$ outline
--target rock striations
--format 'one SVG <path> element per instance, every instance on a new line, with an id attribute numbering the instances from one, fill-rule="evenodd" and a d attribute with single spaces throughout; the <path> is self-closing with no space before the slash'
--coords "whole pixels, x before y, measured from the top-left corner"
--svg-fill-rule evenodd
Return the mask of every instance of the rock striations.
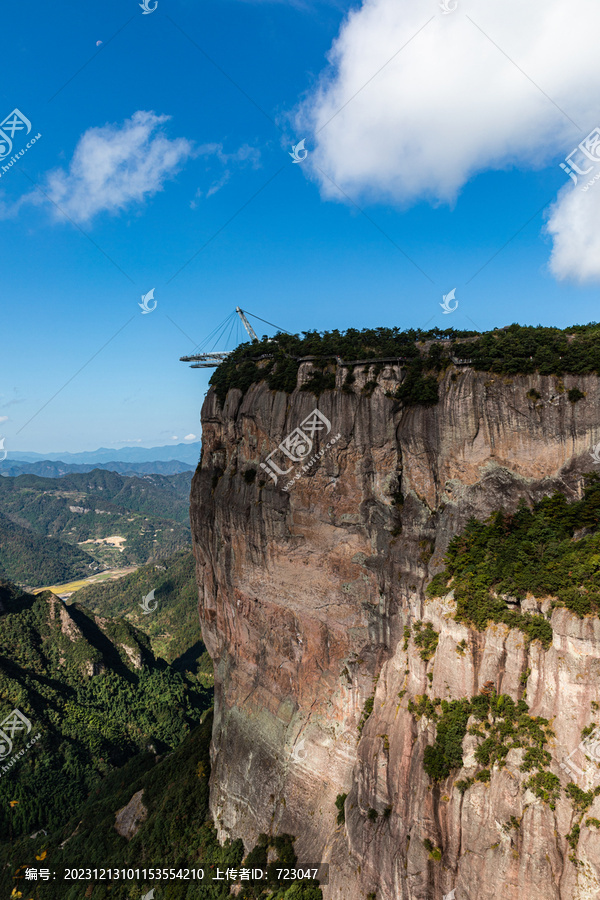
<path id="1" fill-rule="evenodd" d="M 557 608 L 550 614 L 554 642 L 546 649 L 520 631 L 495 624 L 482 633 L 454 621 L 452 596 L 431 601 L 424 587 L 439 569 L 450 539 L 474 516 L 484 518 L 496 509 L 515 510 L 521 496 L 532 502 L 559 489 L 572 499 L 581 495 L 583 474 L 595 468 L 590 451 L 600 439 L 600 379 L 593 377 L 496 376 L 452 366 L 441 379 L 437 406 L 404 408 L 385 394 L 397 385 L 398 370 L 390 365 L 378 373 L 366 366 L 355 370 L 355 382 L 321 394 L 271 392 L 264 383 L 230 391 L 222 410 L 212 389 L 202 410 L 203 455 L 192 485 L 192 522 L 204 640 L 215 664 L 215 719 L 212 748 L 211 807 L 221 837 L 242 837 L 249 847 L 261 832 L 294 834 L 300 863 L 330 863 L 326 900 L 438 900 L 455 889 L 456 900 L 592 900 L 600 889 L 600 797 L 588 797 L 585 816 L 564 789 L 573 777 L 559 765 L 576 749 L 600 702 L 600 621 Z M 475 770 L 473 737 L 463 739 L 463 765 L 436 782 L 424 770 L 424 752 L 436 739 L 436 718 L 413 714 L 417 698 L 469 699 L 483 690 L 526 700 L 530 716 L 545 717 L 554 735 L 545 748 L 552 756 L 547 770 L 561 779 L 560 795 L 552 804 L 525 786 L 531 773 L 521 771 L 522 751 L 510 749 L 505 766 L 492 765 L 489 779 L 468 782 Z M 317 406 L 341 437 L 286 492 L 259 467 L 265 459 Z M 407 634 L 415 622 L 431 623 L 440 638 L 429 659 Z M 566 391 L 577 385 L 586 399 L 570 403 Z M 338 795 L 347 795 L 338 822 Z M 298 374 L 299 389 L 307 377 L 306 366 Z"/>

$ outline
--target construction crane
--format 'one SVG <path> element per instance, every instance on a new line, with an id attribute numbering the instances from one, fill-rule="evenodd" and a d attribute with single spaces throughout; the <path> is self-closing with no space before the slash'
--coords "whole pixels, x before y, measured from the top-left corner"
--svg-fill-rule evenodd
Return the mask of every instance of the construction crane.
<path id="1" fill-rule="evenodd" d="M 251 339 L 255 342 L 259 342 L 259 339 L 254 330 L 248 321 L 242 309 L 238 305 L 236 308 L 236 312 L 239 316 L 247 332 Z"/>
<path id="2" fill-rule="evenodd" d="M 245 312 L 238 305 L 234 312 L 229 315 L 209 336 L 197 349 L 201 351 L 213 338 L 215 344 L 224 339 L 224 335 L 227 330 L 227 326 L 230 325 L 227 341 L 231 337 L 236 321 L 236 313 L 242 323 L 245 330 L 253 343 L 259 343 L 260 340 L 248 320 Z M 191 368 L 213 368 L 218 366 L 229 356 L 232 351 L 216 351 L 213 347 L 211 351 L 199 352 L 186 356 L 181 357 L 180 361 L 191 363 Z M 247 314 L 281 331 L 286 331 L 271 323 L 267 322 L 259 317 L 247 312 Z"/>

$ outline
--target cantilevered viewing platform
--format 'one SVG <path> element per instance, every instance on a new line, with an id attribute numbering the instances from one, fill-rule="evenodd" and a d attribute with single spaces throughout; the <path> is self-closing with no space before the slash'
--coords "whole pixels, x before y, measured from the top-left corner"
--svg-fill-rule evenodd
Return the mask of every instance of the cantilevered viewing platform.
<path id="1" fill-rule="evenodd" d="M 284 330 L 250 313 L 246 313 L 238 306 L 209 336 L 198 349 L 200 350 L 212 340 L 214 345 L 224 339 L 229 325 L 226 341 L 230 340 L 235 325 L 239 326 L 239 322 L 236 317 L 237 316 L 243 325 L 245 330 L 253 343 L 260 343 L 259 338 L 248 320 L 247 315 L 282 331 Z M 181 357 L 180 361 L 191 363 L 191 368 L 211 368 L 219 366 L 231 354 L 231 350 L 218 351 L 214 350 L 203 352 L 196 352 L 190 355 Z M 236 345 L 240 343 L 238 334 Z"/>

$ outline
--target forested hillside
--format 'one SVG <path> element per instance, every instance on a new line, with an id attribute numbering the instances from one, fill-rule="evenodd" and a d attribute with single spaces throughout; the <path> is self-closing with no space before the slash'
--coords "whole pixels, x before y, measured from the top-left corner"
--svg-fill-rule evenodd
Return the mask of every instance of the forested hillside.
<path id="1" fill-rule="evenodd" d="M 164 660 L 156 660 L 147 637 L 123 620 L 94 617 L 75 605 L 67 606 L 48 591 L 32 597 L 4 581 L 0 585 L 0 717 L 1 721 L 17 707 L 32 723 L 31 738 L 40 733 L 40 739 L 0 779 L 0 841 L 41 828 L 59 828 L 100 783 L 101 778 L 146 749 L 161 754 L 178 746 L 199 720 L 202 712 L 211 703 L 211 692 L 204 689 L 192 673 L 173 670 Z M 25 738 L 18 734 L 14 738 L 14 753 L 25 747 Z M 8 802 L 19 801 L 12 808 Z"/>
<path id="2" fill-rule="evenodd" d="M 219 846 L 208 808 L 209 750 L 213 714 L 209 712 L 177 749 L 157 756 L 152 752 L 142 753 L 105 778 L 72 815 L 68 816 L 46 835 L 24 836 L 0 848 L 0 886 L 5 896 L 22 897 L 30 900 L 80 900 L 84 896 L 100 900 L 138 900 L 154 886 L 157 898 L 172 900 L 226 900 L 234 883 L 222 881 L 222 873 L 229 867 L 239 868 L 241 863 L 251 867 L 262 867 L 270 876 L 262 882 L 236 882 L 241 900 L 322 900 L 321 888 L 311 883 L 289 883 L 281 888 L 276 879 L 277 867 L 293 867 L 295 860 L 292 837 L 283 835 L 270 839 L 263 835 L 256 847 L 246 854 L 241 840 Z M 25 868 L 29 866 L 59 872 L 65 867 L 81 869 L 133 866 L 141 869 L 145 867 L 204 868 L 206 874 L 201 888 L 196 880 L 91 882 L 87 881 L 24 881 Z M 140 792 L 140 808 L 147 815 L 129 841 L 115 829 L 116 815 Z M 218 866 L 221 871 L 221 880 L 213 881 Z"/>
<path id="3" fill-rule="evenodd" d="M 135 566 L 160 559 L 189 546 L 188 501 L 190 472 L 169 476 L 153 475 L 131 478 L 100 470 L 84 474 L 68 475 L 57 480 L 28 475 L 0 479 L 0 543 L 6 546 L 6 551 L 0 555 L 0 574 L 24 585 L 41 586 L 72 580 L 107 567 Z M 18 542 L 22 537 L 26 553 L 20 555 Z M 58 540 L 37 542 L 34 535 Z M 39 545 L 39 553 L 26 550 Z"/>
<path id="4" fill-rule="evenodd" d="M 95 469 L 88 473 L 69 474 L 57 479 L 28 475 L 0 479 L 0 501 L 3 511 L 19 511 L 22 507 L 26 511 L 29 505 L 27 497 L 46 495 L 59 498 L 80 497 L 91 508 L 111 504 L 116 508 L 172 519 L 183 524 L 188 523 L 189 495 L 192 473 L 186 472 L 173 475 L 158 475 L 126 476 L 100 469 Z M 47 525 L 52 521 L 48 513 Z"/>
<path id="5" fill-rule="evenodd" d="M 178 668 L 183 664 L 188 670 L 193 666 L 204 675 L 205 684 L 212 683 L 212 664 L 203 644 L 198 613 L 198 588 L 196 583 L 194 558 L 191 551 L 183 551 L 156 564 L 147 565 L 116 581 L 84 587 L 74 595 L 75 601 L 98 615 L 124 617 L 149 637 L 155 655 L 160 656 Z M 154 591 L 154 597 L 149 603 L 154 610 L 150 613 L 144 613 L 140 602 L 150 591 Z"/>
<path id="6" fill-rule="evenodd" d="M 56 538 L 45 537 L 27 527 L 17 524 L 0 511 L 0 576 L 5 575 L 22 584 L 49 584 L 65 582 L 69 580 L 88 576 L 92 573 L 91 566 L 95 565 L 93 558 L 79 548 Z"/>
<path id="7" fill-rule="evenodd" d="M 30 900 L 78 900 L 82 897 L 138 899 L 158 882 L 128 881 L 106 882 L 62 881 L 62 868 L 149 867 L 204 867 L 206 873 L 201 895 L 211 900 L 229 897 L 231 882 L 211 881 L 217 870 L 243 864 L 268 871 L 266 880 L 246 883 L 238 895 L 243 900 L 321 900 L 321 891 L 314 882 L 280 884 L 276 876 L 277 867 L 293 867 L 295 859 L 292 836 L 262 837 L 249 855 L 240 840 L 220 847 L 208 808 L 209 750 L 212 726 L 211 691 L 203 688 L 194 674 L 181 665 L 178 670 L 155 658 L 146 637 L 122 619 L 90 616 L 76 604 L 68 606 L 48 592 L 31 597 L 9 583 L 0 581 L 0 720 L 6 719 L 15 710 L 25 717 L 0 765 L 0 884 L 5 896 Z M 172 600 L 179 589 L 184 593 L 191 571 L 190 554 L 183 554 L 171 562 L 162 581 Z M 159 885 L 166 898 L 191 899 L 198 896 L 198 881 L 175 880 Z M 136 810 L 124 837 L 122 824 L 116 829 L 117 815 L 133 801 Z M 56 880 L 25 880 L 27 867 L 59 873 Z M 141 582 L 128 586 L 135 593 Z"/>

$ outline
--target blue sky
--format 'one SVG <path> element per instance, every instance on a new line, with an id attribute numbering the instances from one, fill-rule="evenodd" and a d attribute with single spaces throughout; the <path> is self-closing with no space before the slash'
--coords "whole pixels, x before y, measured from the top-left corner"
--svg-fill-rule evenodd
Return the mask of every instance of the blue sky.
<path id="1" fill-rule="evenodd" d="M 473 19 L 497 40 L 511 22 L 511 0 L 504 5 L 506 22 L 465 17 L 469 0 L 445 18 L 430 0 L 410 4 L 371 0 L 363 7 L 340 4 L 159 0 L 156 11 L 144 16 L 136 0 L 94 5 L 11 4 L 3 10 L 3 70 L 0 121 L 17 107 L 32 123 L 31 136 L 15 135 L 14 152 L 38 132 L 42 137 L 0 177 L 0 227 L 3 267 L 1 302 L 3 345 L 0 385 L 0 431 L 6 450 L 75 451 L 134 443 L 161 445 L 200 435 L 199 414 L 211 370 L 192 370 L 179 361 L 238 305 L 291 331 L 372 326 L 486 328 L 510 323 L 566 325 L 598 319 L 596 248 L 567 237 L 573 222 L 598 214 L 591 194 L 567 195 L 573 186 L 558 165 L 594 126 L 595 87 L 586 71 L 576 72 L 564 98 L 548 95 L 543 59 L 571 73 L 571 51 L 585 57 L 588 44 L 570 49 L 559 63 L 554 47 L 512 47 L 507 35 L 500 54 L 473 30 Z M 478 40 L 486 54 L 482 74 L 503 87 L 498 99 L 461 67 L 460 42 Z M 363 90 L 362 85 L 392 56 L 386 43 L 396 27 L 411 45 Z M 425 39 L 440 42 L 440 72 L 433 71 L 430 94 L 418 66 L 432 69 Z M 459 306 L 453 315 L 442 315 L 441 297 L 455 287 Z M 305 137 L 308 159 L 294 165 L 288 151 Z M 556 197 L 563 198 L 552 237 L 544 228 Z M 156 311 L 144 316 L 137 303 L 153 287 Z M 316 135 L 323 122 L 360 88 L 360 95 Z M 555 2 L 533 1 L 540 14 Z M 496 104 L 486 125 L 481 112 Z M 464 76 L 471 87 L 448 83 Z"/>

